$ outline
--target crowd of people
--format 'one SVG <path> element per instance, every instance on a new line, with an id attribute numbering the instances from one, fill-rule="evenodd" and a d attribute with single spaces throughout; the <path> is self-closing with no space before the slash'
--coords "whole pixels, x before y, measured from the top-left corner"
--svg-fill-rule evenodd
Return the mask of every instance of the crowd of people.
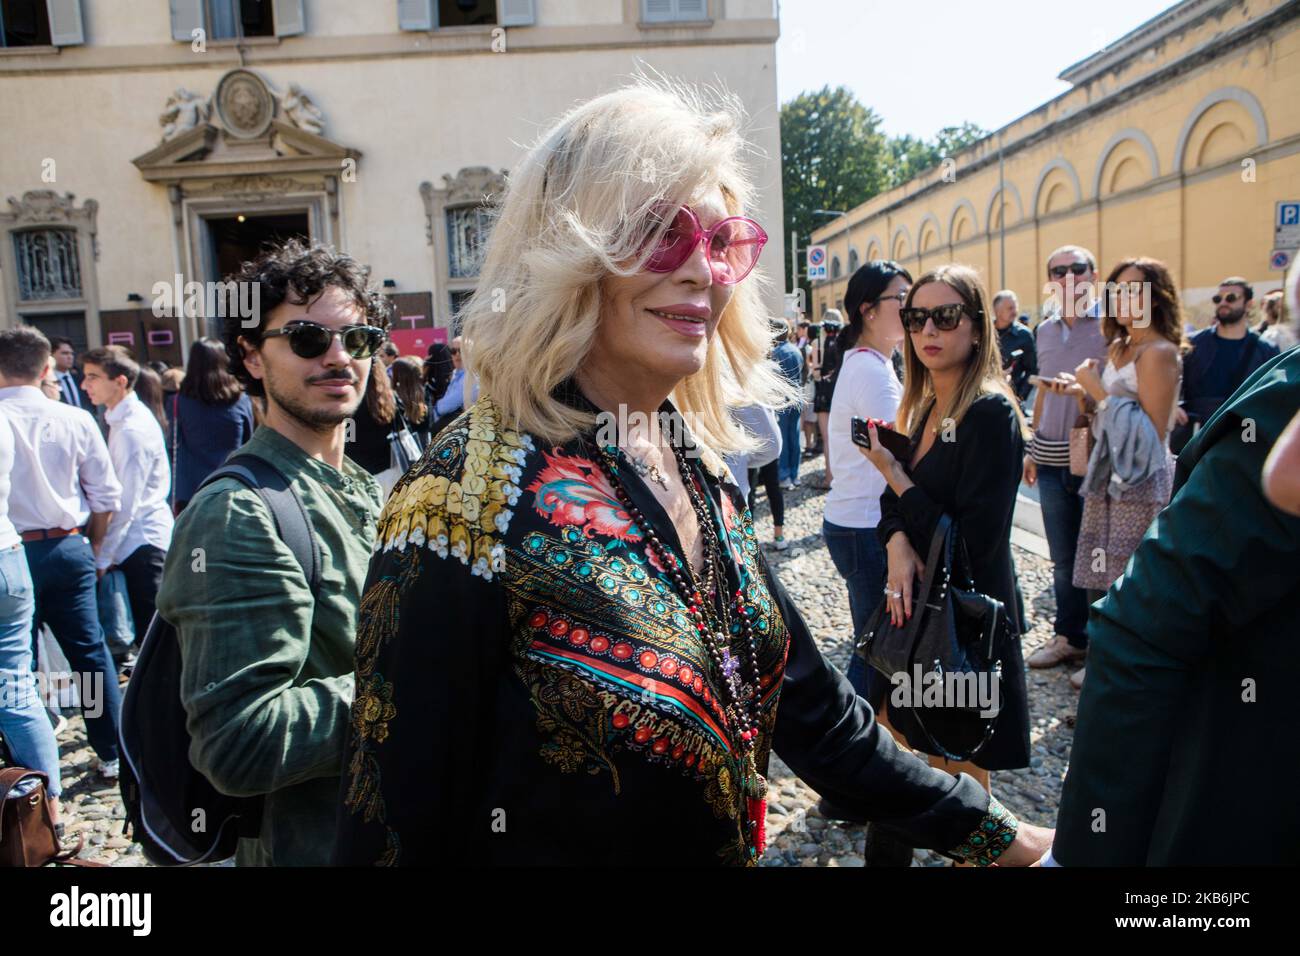
<path id="1" fill-rule="evenodd" d="M 1293 349 L 1298 272 L 1267 308 L 1263 334 L 1247 327 L 1255 290 L 1236 276 L 1221 284 L 1212 326 L 1189 337 L 1175 276 L 1154 258 L 1121 258 L 1100 282 L 1096 257 L 1078 244 L 1054 250 L 1043 265 L 1049 312 L 1031 332 L 1010 289 L 989 296 L 975 270 L 951 263 L 914 277 L 896 261 L 868 261 L 850 277 L 842 310 L 817 322 L 772 322 L 752 273 L 763 246 L 735 112 L 687 91 L 638 83 L 575 107 L 521 160 L 499 209 L 479 281 L 509 304 L 471 298 L 460 337 L 407 358 L 387 338 L 389 307 L 361 264 L 326 247 L 292 241 L 266 249 L 233 278 L 260 287 L 258 322 L 228 318 L 222 339 L 195 340 L 185 369 L 151 369 L 117 346 L 82 353 L 27 326 L 0 332 L 0 676 L 18 691 L 0 721 L 13 760 L 45 772 L 51 798 L 61 791 L 54 723 L 33 683 L 35 637 L 47 626 L 71 667 L 103 689 L 80 699 L 101 776 L 118 776 L 119 679 L 156 611 L 177 634 L 190 765 L 222 793 L 262 800 L 256 829 L 238 843 L 237 864 L 632 863 L 645 859 L 647 827 L 670 826 L 673 862 L 754 864 L 764 852 L 768 761 L 773 751 L 822 796 L 825 815 L 868 823 L 868 865 L 907 865 L 918 846 L 974 866 L 1279 862 L 1300 844 L 1292 767 L 1275 759 L 1269 731 L 1288 718 L 1282 681 L 1295 661 L 1294 570 L 1299 538 L 1300 353 Z M 894 697 L 895 680 L 855 654 L 845 675 L 829 664 L 767 561 L 753 529 L 757 487 L 765 489 L 778 551 L 785 548 L 782 492 L 798 486 L 802 458 L 824 456 L 824 543 L 846 586 L 854 636 L 927 615 L 926 570 L 938 538 L 955 528 L 955 582 L 1000 611 L 994 643 L 1001 703 L 991 715 Z M 1056 832 L 1018 820 L 993 794 L 990 773 L 1030 764 L 1028 668 L 1066 666 L 1082 696 Z M 1021 484 L 1037 491 L 1053 569 L 1054 638 L 1026 659 L 1020 642 L 1029 627 L 1010 540 Z M 234 451 L 266 463 L 307 515 L 318 566 L 307 570 L 254 487 L 215 472 Z M 118 573 L 135 632 L 127 648 L 108 644 L 103 579 Z M 601 418 L 630 412 L 685 421 L 684 434 L 631 429 L 612 444 L 596 437 Z M 1206 839 L 1215 822 L 1244 813 L 1243 777 L 1268 839 Z"/>
<path id="2" fill-rule="evenodd" d="M 30 326 L 0 332 L 0 413 L 9 427 L 0 428 L 0 556 L 6 591 L 3 613 L 4 645 L 0 650 L 0 740 L 16 763 L 45 773 L 51 808 L 57 822 L 62 782 L 56 735 L 64 727 L 69 698 L 85 719 L 98 777 L 111 781 L 119 777 L 120 682 L 128 678 L 155 610 L 175 521 L 211 473 L 251 440 L 266 415 L 266 403 L 231 373 L 231 358 L 222 339 L 195 339 L 183 367 L 171 368 L 159 361 L 143 364 L 124 346 L 100 347 L 78 354 L 69 338 L 49 339 Z M 395 424 L 407 422 L 420 451 L 461 409 L 465 396 L 448 388 L 459 365 L 458 342 L 431 345 L 425 360 L 397 356 L 374 381 L 376 416 L 364 405 L 357 409 L 347 454 L 373 474 L 391 471 L 389 438 Z M 56 649 L 70 669 L 66 675 L 49 665 Z M 42 631 L 55 642 L 42 644 Z"/>

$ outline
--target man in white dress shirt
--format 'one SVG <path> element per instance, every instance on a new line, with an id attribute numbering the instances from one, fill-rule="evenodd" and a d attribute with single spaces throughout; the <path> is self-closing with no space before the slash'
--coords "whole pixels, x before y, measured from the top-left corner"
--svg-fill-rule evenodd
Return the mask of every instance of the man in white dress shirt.
<path id="1" fill-rule="evenodd" d="M 13 431 L 15 450 L 8 515 L 22 539 L 35 590 L 36 620 L 48 624 L 78 680 L 88 740 L 99 758 L 101 776 L 117 777 L 120 698 L 117 670 L 112 662 L 98 618 L 95 561 L 112 514 L 120 507 L 122 490 L 113 469 L 106 445 L 93 418 L 80 409 L 47 398 L 38 387 L 50 355 L 50 343 L 40 331 L 27 327 L 0 330 L 0 415 Z"/>
<path id="2" fill-rule="evenodd" d="M 151 411 L 138 398 L 133 390 L 141 367 L 119 346 L 91 349 L 83 355 L 83 388 L 95 404 L 106 406 L 109 429 L 108 447 L 114 470 L 122 487 L 121 505 L 112 516 L 95 564 L 100 575 L 111 569 L 123 570 L 138 643 L 143 638 L 155 609 L 155 601 L 173 528 L 173 515 L 167 499 L 171 481 L 169 460 L 162 429 Z"/>

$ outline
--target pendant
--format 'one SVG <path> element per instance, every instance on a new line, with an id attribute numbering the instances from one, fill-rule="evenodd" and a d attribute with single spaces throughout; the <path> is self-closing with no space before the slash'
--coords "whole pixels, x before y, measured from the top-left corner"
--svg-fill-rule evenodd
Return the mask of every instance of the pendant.
<path id="1" fill-rule="evenodd" d="M 648 478 L 658 484 L 663 490 L 667 491 L 667 483 L 665 478 L 656 465 L 646 463 L 629 453 L 625 453 L 628 459 L 639 476 L 643 478 Z"/>
<path id="2" fill-rule="evenodd" d="M 739 660 L 731 655 L 730 649 L 725 646 L 725 639 L 721 633 L 715 633 L 714 637 L 716 641 L 724 645 L 722 652 L 723 665 L 722 670 L 725 677 L 730 678 L 740 666 Z"/>

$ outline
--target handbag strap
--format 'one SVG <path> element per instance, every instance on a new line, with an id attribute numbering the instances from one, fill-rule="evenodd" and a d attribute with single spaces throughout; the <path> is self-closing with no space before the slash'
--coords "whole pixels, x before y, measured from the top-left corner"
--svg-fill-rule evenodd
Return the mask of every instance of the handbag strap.
<path id="1" fill-rule="evenodd" d="M 947 514 L 941 513 L 931 540 L 927 555 L 921 589 L 913 595 L 914 604 L 919 598 L 924 603 L 932 592 L 939 558 L 944 549 L 953 520 Z M 923 614 L 915 613 L 906 623 L 903 632 L 907 639 L 910 647 L 915 647 L 914 633 L 923 618 Z"/>
<path id="2" fill-rule="evenodd" d="M 921 594 L 927 603 L 933 591 L 934 576 L 937 572 L 940 556 L 944 557 L 946 574 L 950 580 L 955 569 L 949 566 L 953 561 L 953 520 L 944 512 L 938 520 L 928 553 Z M 921 707 L 910 710 L 925 738 L 938 755 L 950 760 L 966 761 L 980 751 L 992 735 L 996 718 L 988 719 L 983 735 L 974 748 L 964 755 L 955 754 L 943 747 L 929 731 L 920 715 Z M 909 630 L 919 625 L 923 615 L 916 613 L 908 624 Z M 911 645 L 915 650 L 915 641 Z"/>

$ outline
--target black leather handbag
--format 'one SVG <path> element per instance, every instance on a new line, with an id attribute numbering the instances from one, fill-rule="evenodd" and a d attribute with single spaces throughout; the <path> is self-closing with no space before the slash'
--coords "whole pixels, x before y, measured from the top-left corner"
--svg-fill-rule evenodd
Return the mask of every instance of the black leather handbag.
<path id="1" fill-rule="evenodd" d="M 1010 634 L 1004 603 L 973 588 L 964 549 L 952 518 L 942 514 L 935 529 L 925 566 L 924 579 L 914 583 L 913 616 L 901 626 L 892 625 L 886 600 L 881 602 L 856 641 L 856 653 L 898 688 L 904 675 L 915 699 L 925 697 L 924 687 L 938 681 L 943 693 L 944 726 L 952 728 L 955 723 L 971 732 L 959 734 L 965 740 L 977 739 L 975 745 L 962 750 L 947 748 L 925 724 L 926 703 L 909 709 L 924 737 L 927 751 L 950 760 L 967 761 L 979 753 L 992 737 L 996 717 L 984 714 L 988 700 L 1001 701 L 1002 650 Z"/>

